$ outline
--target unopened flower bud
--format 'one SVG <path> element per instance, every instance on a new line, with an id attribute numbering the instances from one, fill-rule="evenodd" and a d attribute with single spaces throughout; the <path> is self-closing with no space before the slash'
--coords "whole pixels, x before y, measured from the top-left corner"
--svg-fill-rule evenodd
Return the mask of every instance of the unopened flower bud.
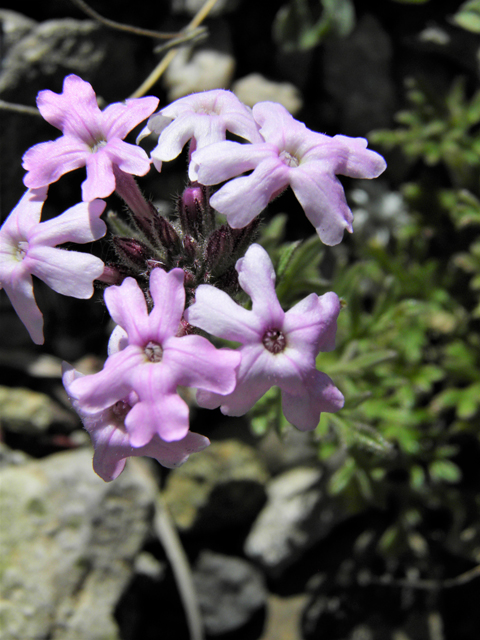
<path id="1" fill-rule="evenodd" d="M 170 255 L 178 251 L 181 245 L 180 239 L 174 228 L 166 218 L 159 214 L 155 216 L 153 223 L 153 230 L 156 235 L 158 240 Z"/>
<path id="2" fill-rule="evenodd" d="M 223 225 L 211 233 L 207 241 L 205 252 L 205 259 L 208 270 L 214 272 L 218 266 L 222 264 L 227 258 L 227 260 L 231 259 L 232 253 L 234 246 L 234 241 L 232 235 L 232 230 L 228 225 Z"/>
<path id="3" fill-rule="evenodd" d="M 133 238 L 113 236 L 113 242 L 115 249 L 121 260 L 131 267 L 142 270 L 145 268 L 147 261 L 151 254 L 151 252 L 147 246 L 139 240 Z"/>
<path id="4" fill-rule="evenodd" d="M 187 235 L 183 238 L 184 254 L 186 259 L 192 262 L 195 260 L 197 253 L 197 244 L 194 239 Z"/>
<path id="5" fill-rule="evenodd" d="M 118 285 L 122 282 L 125 277 L 125 275 L 117 266 L 113 265 L 105 265 L 104 271 L 101 276 L 96 279 L 103 284 L 112 285 Z"/>
<path id="6" fill-rule="evenodd" d="M 185 189 L 179 200 L 178 207 L 179 218 L 184 233 L 197 238 L 204 233 L 207 212 L 210 208 L 208 202 L 206 188 L 195 182 Z"/>

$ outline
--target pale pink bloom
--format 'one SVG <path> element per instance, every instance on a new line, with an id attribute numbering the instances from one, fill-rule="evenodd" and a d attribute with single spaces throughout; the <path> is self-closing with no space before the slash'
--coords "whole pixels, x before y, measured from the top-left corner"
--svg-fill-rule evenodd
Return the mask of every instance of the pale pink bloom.
<path id="1" fill-rule="evenodd" d="M 105 292 L 105 301 L 112 318 L 119 326 L 112 335 L 108 357 L 102 371 L 74 380 L 69 386 L 69 393 L 78 403 L 84 413 L 89 415 L 101 412 L 128 398 L 133 391 L 139 399 L 127 413 L 124 421 L 131 447 L 145 447 L 156 435 L 166 442 L 179 441 L 186 437 L 189 427 L 189 407 L 176 391 L 179 385 L 225 394 L 230 393 L 235 388 L 235 372 L 241 356 L 232 350 L 215 348 L 206 338 L 196 335 L 177 336 L 185 305 L 184 272 L 177 268 L 168 273 L 157 267 L 150 274 L 150 291 L 154 305 L 149 314 L 143 292 L 133 278 L 127 277 L 120 286 L 111 286 Z"/>
<path id="2" fill-rule="evenodd" d="M 151 154 L 154 165 L 160 172 L 163 161 L 171 161 L 179 155 L 187 142 L 192 139 L 190 151 L 224 140 L 228 131 L 251 142 L 262 141 L 250 109 L 239 100 L 232 92 L 219 89 L 196 93 L 177 100 L 150 118 L 147 125 L 138 137 L 137 142 L 151 133 L 161 134 L 157 145 Z"/>
<path id="3" fill-rule="evenodd" d="M 43 317 L 36 304 L 33 291 L 32 274 L 42 280 L 55 291 L 64 295 L 83 299 L 90 298 L 93 293 L 93 281 L 103 273 L 104 263 L 98 258 L 87 253 L 55 248 L 57 245 L 69 242 L 84 244 L 101 238 L 106 232 L 106 224 L 99 218 L 105 207 L 105 202 L 98 200 L 88 203 L 80 203 L 69 209 L 59 216 L 45 222 L 40 222 L 41 212 L 47 193 L 47 187 L 27 191 L 6 220 L 0 230 L 0 288 L 4 288 L 15 310 L 27 329 L 33 341 L 37 344 L 43 344 Z"/>
<path id="4" fill-rule="evenodd" d="M 143 177 L 150 169 L 150 161 L 145 151 L 139 147 L 123 141 L 127 134 L 155 110 L 159 101 L 156 97 L 128 99 L 123 103 L 113 103 L 101 111 L 98 106 L 95 93 L 89 83 L 72 74 L 65 78 L 61 95 L 46 89 L 38 93 L 37 106 L 44 119 L 63 132 L 63 136 L 53 141 L 38 144 L 29 149 L 23 157 L 23 167 L 28 171 L 23 180 L 27 187 L 36 188 L 55 183 L 63 174 L 86 165 L 87 178 L 82 185 L 82 198 L 86 201 L 109 196 L 115 189 L 114 166 L 126 173 Z"/>
<path id="5" fill-rule="evenodd" d="M 367 149 L 367 139 L 337 135 L 332 137 L 309 130 L 304 124 L 294 119 L 282 105 L 271 102 L 260 102 L 253 107 L 253 116 L 259 127 L 264 141 L 251 144 L 223 141 L 198 150 L 194 153 L 190 164 L 189 177 L 205 185 L 214 185 L 229 180 L 209 201 L 217 211 L 226 215 L 229 224 L 234 228 L 242 228 L 252 221 L 268 204 L 277 195 L 290 186 L 322 241 L 328 245 L 338 244 L 342 239 L 345 228 L 352 233 L 353 215 L 346 201 L 343 187 L 336 175 L 342 175 L 357 178 L 376 178 L 386 169 L 386 163 L 378 153 Z M 236 177 L 248 171 L 253 171 L 249 176 Z"/>
<path id="6" fill-rule="evenodd" d="M 317 426 L 322 411 L 335 412 L 343 406 L 344 398 L 328 376 L 316 369 L 316 356 L 321 351 L 334 350 L 337 317 L 340 310 L 339 298 L 332 291 L 319 297 L 312 293 L 285 313 L 275 294 L 275 271 L 267 253 L 259 244 L 253 244 L 236 265 L 240 286 L 252 298 L 252 311 L 238 305 L 224 292 L 208 284 L 197 287 L 195 303 L 185 311 L 185 317 L 189 323 L 221 338 L 241 343 L 240 351 L 242 358 L 234 391 L 226 396 L 203 391 L 196 393 L 199 405 L 208 408 L 220 407 L 224 414 L 237 416 L 245 414 L 272 386 L 278 386 L 282 392 L 282 407 L 286 419 L 301 430 L 310 430 Z"/>
<path id="7" fill-rule="evenodd" d="M 78 400 L 72 399 L 72 405 L 82 420 L 85 428 L 90 435 L 95 452 L 93 459 L 93 469 L 104 481 L 108 482 L 117 478 L 125 467 L 126 458 L 133 456 L 147 456 L 155 459 L 164 467 L 173 468 L 182 465 L 188 458 L 190 454 L 203 450 L 209 445 L 209 439 L 199 434 L 190 432 L 181 440 L 173 442 L 165 442 L 156 433 L 146 445 L 136 448 L 130 444 L 130 439 L 124 421 L 130 410 L 138 401 L 138 397 L 133 391 L 126 399 L 118 401 L 114 405 L 96 413 L 84 412 L 81 404 Z M 66 391 L 70 396 L 70 387 L 73 381 L 82 377 L 82 374 L 64 363 L 63 381 Z"/>

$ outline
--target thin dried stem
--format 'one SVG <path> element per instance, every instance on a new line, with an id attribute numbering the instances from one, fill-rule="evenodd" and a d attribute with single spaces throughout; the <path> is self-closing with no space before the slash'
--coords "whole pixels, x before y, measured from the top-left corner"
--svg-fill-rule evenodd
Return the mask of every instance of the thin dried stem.
<path id="1" fill-rule="evenodd" d="M 437 591 L 456 587 L 464 585 L 475 579 L 480 577 L 480 565 L 477 566 L 453 578 L 442 580 L 426 580 L 396 579 L 385 576 L 378 577 L 370 576 L 361 576 L 358 580 L 359 584 L 363 586 L 374 585 L 390 586 L 394 587 L 415 589 L 427 591 Z"/>
<path id="2" fill-rule="evenodd" d="M 71 2 L 91 18 L 99 22 L 109 28 L 129 32 L 137 35 L 151 37 L 157 39 L 165 39 L 178 38 L 182 36 L 182 32 L 176 33 L 167 33 L 154 31 L 120 23 L 104 17 L 102 16 L 88 5 L 84 0 L 70 0 Z"/>
<path id="3" fill-rule="evenodd" d="M 10 111 L 22 114 L 37 116 L 41 116 L 39 110 L 35 107 L 13 103 L 8 102 L 0 99 L 0 110 Z"/>
<path id="4" fill-rule="evenodd" d="M 129 97 L 136 98 L 143 96 L 156 83 L 172 61 L 179 50 L 179 48 L 175 48 L 170 50 L 137 90 Z M 184 31 L 184 33 L 190 33 L 198 28 L 214 7 L 218 0 L 207 0 L 196 15 L 193 18 Z"/>

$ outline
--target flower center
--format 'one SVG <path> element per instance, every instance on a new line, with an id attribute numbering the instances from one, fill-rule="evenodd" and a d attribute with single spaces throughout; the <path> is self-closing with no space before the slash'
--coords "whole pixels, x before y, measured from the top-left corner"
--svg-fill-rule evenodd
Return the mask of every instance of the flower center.
<path id="1" fill-rule="evenodd" d="M 28 249 L 28 242 L 24 241 L 22 241 L 18 243 L 16 250 L 16 257 L 18 261 L 22 261 L 25 257 Z"/>
<path id="2" fill-rule="evenodd" d="M 275 329 L 270 329 L 265 332 L 262 340 L 263 344 L 268 351 L 274 354 L 277 354 L 285 350 L 286 345 L 286 338 L 284 334 L 279 330 Z"/>
<path id="3" fill-rule="evenodd" d="M 126 402 L 121 400 L 112 406 L 112 411 L 116 418 L 118 418 L 122 422 L 132 407 Z"/>
<path id="4" fill-rule="evenodd" d="M 147 357 L 151 362 L 156 363 L 161 362 L 163 355 L 163 349 L 161 345 L 152 341 L 150 341 L 145 347 L 144 351 Z"/>
<path id="5" fill-rule="evenodd" d="M 298 167 L 299 163 L 299 162 L 298 158 L 294 155 L 285 150 L 279 154 L 279 158 L 283 161 L 282 162 L 288 166 L 293 168 Z"/>
<path id="6" fill-rule="evenodd" d="M 91 149 L 92 153 L 96 153 L 98 150 L 107 145 L 107 141 L 103 139 L 96 141 L 95 142 L 92 146 L 91 144 Z"/>

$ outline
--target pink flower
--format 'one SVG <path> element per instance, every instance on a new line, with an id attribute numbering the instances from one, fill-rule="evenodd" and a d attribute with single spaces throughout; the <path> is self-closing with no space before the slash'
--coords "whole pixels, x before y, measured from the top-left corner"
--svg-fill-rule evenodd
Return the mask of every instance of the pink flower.
<path id="1" fill-rule="evenodd" d="M 209 445 L 209 439 L 199 434 L 190 432 L 181 440 L 174 442 L 164 442 L 156 433 L 146 445 L 136 448 L 132 447 L 124 422 L 133 405 L 138 401 L 138 397 L 133 391 L 127 399 L 118 401 L 112 406 L 93 414 L 83 411 L 81 403 L 73 398 L 72 403 L 91 438 L 95 451 L 93 459 L 93 469 L 106 482 L 116 479 L 124 469 L 126 458 L 133 456 L 145 456 L 154 458 L 163 466 L 170 468 L 177 467 L 184 463 L 191 453 L 201 451 Z M 66 390 L 70 395 L 70 387 L 74 380 L 81 378 L 82 374 L 64 363 L 63 382 Z"/>
<path id="2" fill-rule="evenodd" d="M 272 200 L 288 186 L 292 188 L 303 209 L 323 242 L 328 245 L 336 245 L 342 240 L 344 229 L 352 232 L 352 213 L 347 204 L 342 184 L 335 175 L 343 175 L 355 178 L 376 178 L 387 168 L 384 159 L 377 153 L 367 149 L 367 139 L 338 135 L 332 137 L 311 131 L 302 123 L 294 119 L 282 105 L 271 102 L 262 102 L 253 106 L 253 116 L 259 127 L 264 141 L 245 144 L 228 141 L 220 142 L 198 150 L 192 156 L 189 177 L 205 185 L 212 185 L 231 180 L 214 194 L 210 201 L 211 205 L 221 213 L 225 214 L 230 225 L 234 228 L 242 228 L 252 221 Z M 250 175 L 230 179 L 252 170 Z"/>
<path id="3" fill-rule="evenodd" d="M 47 187 L 27 191 L 6 220 L 0 230 L 0 288 L 4 288 L 15 310 L 27 329 L 33 341 L 37 344 L 43 344 L 43 317 L 35 302 L 33 290 L 32 274 L 42 280 L 55 291 L 64 295 L 83 299 L 92 297 L 93 291 L 93 281 L 103 273 L 104 265 L 100 259 L 89 254 L 55 248 L 59 244 L 68 242 L 87 243 L 101 238 L 106 233 L 106 224 L 99 218 L 105 207 L 104 201 L 96 200 L 90 203 L 81 203 L 69 209 L 61 215 L 45 222 L 40 222 L 41 211 L 47 194 Z"/>
<path id="4" fill-rule="evenodd" d="M 87 178 L 82 185 L 82 198 L 86 201 L 109 196 L 115 189 L 114 165 L 125 173 L 142 176 L 150 170 L 150 162 L 145 151 L 137 146 L 122 142 L 128 133 L 155 110 L 159 101 L 154 97 L 129 99 L 122 103 L 111 104 L 103 112 L 98 107 L 95 93 L 91 85 L 75 75 L 65 77 L 62 94 L 57 94 L 49 90 L 40 91 L 37 98 L 37 106 L 45 120 L 63 132 L 63 136 L 55 140 L 35 145 L 26 152 L 23 158 L 23 166 L 28 172 L 24 178 L 25 185 L 33 189 L 54 183 L 64 174 L 86 165 Z"/>
<path id="5" fill-rule="evenodd" d="M 282 389 L 282 408 L 287 420 L 300 429 L 309 431 L 317 426 L 322 411 L 335 412 L 343 406 L 344 398 L 328 376 L 316 369 L 316 357 L 319 352 L 334 350 L 336 322 L 340 309 L 339 298 L 332 292 L 319 296 L 311 294 L 285 313 L 280 305 L 275 292 L 275 271 L 267 253 L 259 244 L 253 244 L 236 265 L 241 287 L 252 299 L 252 311 L 237 305 L 226 293 L 208 285 L 200 285 L 196 292 L 196 302 L 186 310 L 185 317 L 188 322 L 216 336 L 241 343 L 240 351 L 242 358 L 234 391 L 223 397 L 211 392 L 199 391 L 197 397 L 199 404 L 207 408 L 221 407 L 223 414 L 239 416 L 245 414 L 273 385 Z"/>
<path id="6" fill-rule="evenodd" d="M 239 100 L 232 92 L 223 90 L 212 90 L 190 95 L 179 99 L 150 118 L 147 125 L 138 137 L 137 142 L 149 134 L 154 132 L 160 135 L 158 143 L 151 155 L 155 167 L 160 171 L 163 161 L 171 161 L 179 155 L 187 142 L 192 139 L 191 152 L 217 142 L 225 140 L 227 130 L 251 142 L 262 140 L 250 109 Z"/>
<path id="7" fill-rule="evenodd" d="M 150 275 L 150 290 L 154 307 L 149 314 L 143 292 L 133 278 L 126 278 L 120 286 L 109 287 L 105 292 L 105 301 L 112 318 L 120 326 L 111 334 L 110 353 L 101 372 L 74 380 L 69 386 L 69 392 L 85 414 L 92 415 L 106 410 L 129 397 L 133 391 L 138 398 L 126 415 L 125 424 L 131 446 L 137 448 L 146 446 L 156 435 L 166 442 L 179 441 L 186 437 L 189 429 L 189 407 L 176 392 L 179 385 L 198 388 L 221 394 L 231 393 L 235 386 L 235 372 L 240 360 L 240 354 L 227 349 L 217 350 L 207 339 L 197 335 L 176 336 L 185 305 L 184 272 L 177 268 L 168 273 L 157 267 Z"/>

